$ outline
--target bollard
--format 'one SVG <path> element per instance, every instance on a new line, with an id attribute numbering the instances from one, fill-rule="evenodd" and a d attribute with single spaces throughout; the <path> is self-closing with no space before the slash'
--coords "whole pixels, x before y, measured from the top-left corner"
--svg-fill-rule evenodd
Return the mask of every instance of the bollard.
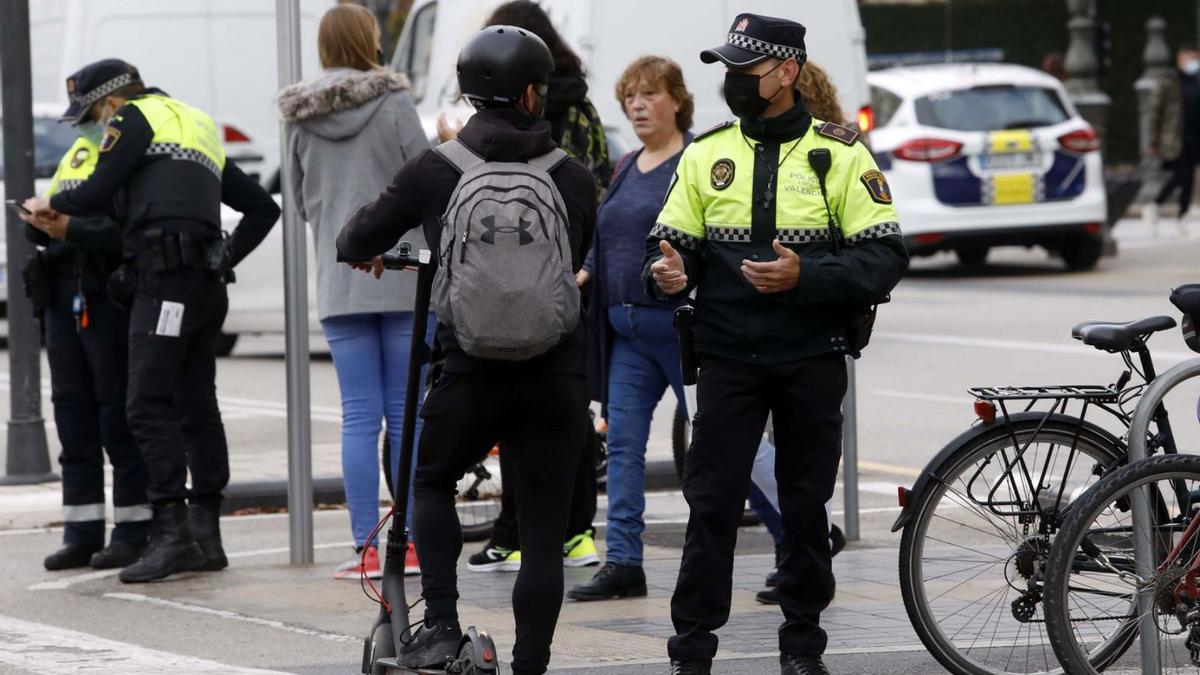
<path id="1" fill-rule="evenodd" d="M 0 477 L 0 485 L 41 483 L 59 479 L 51 470 L 44 422 L 41 416 L 40 365 L 40 328 L 21 282 L 20 274 L 34 248 L 24 234 L 25 224 L 6 207 L 9 373 L 11 413 L 7 431 L 6 475 Z M 5 192 L 7 198 L 22 200 L 34 194 L 31 71 L 28 0 L 6 0 L 0 3 L 0 25 L 5 27 L 4 38 L 0 43 L 0 79 L 2 83 Z"/>
<path id="2" fill-rule="evenodd" d="M 843 460 L 842 464 L 844 500 L 844 533 L 848 541 L 858 541 L 860 537 L 859 516 L 857 437 L 856 384 L 856 372 L 855 359 L 847 355 L 847 388 L 842 407 L 843 411 Z"/>

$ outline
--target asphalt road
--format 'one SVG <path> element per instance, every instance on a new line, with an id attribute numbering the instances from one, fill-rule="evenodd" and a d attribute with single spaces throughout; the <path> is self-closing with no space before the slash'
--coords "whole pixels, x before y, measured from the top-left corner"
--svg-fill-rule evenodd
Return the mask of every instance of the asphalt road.
<path id="1" fill-rule="evenodd" d="M 1124 369 L 1117 357 L 1097 352 L 1069 339 L 1070 326 L 1085 319 L 1131 320 L 1157 314 L 1176 315 L 1166 298 L 1172 286 L 1196 280 L 1200 240 L 1149 239 L 1127 222 L 1120 257 L 1104 260 L 1096 272 L 1069 275 L 1039 251 L 999 251 L 982 271 L 960 269 L 949 256 L 919 261 L 880 313 L 873 344 L 857 366 L 863 540 L 852 546 L 839 574 L 870 562 L 893 570 L 897 537 L 887 530 L 896 514 L 895 485 L 906 483 L 942 445 L 973 422 L 971 386 L 1002 384 L 1108 384 Z M 277 516 L 226 520 L 229 550 L 239 552 L 230 571 L 138 588 L 123 588 L 108 575 L 45 574 L 39 563 L 61 535 L 44 527 L 53 521 L 54 504 L 29 505 L 45 497 L 0 487 L 0 672 L 61 672 L 89 666 L 97 672 L 251 672 L 255 669 L 310 673 L 357 673 L 359 641 L 372 607 L 353 584 L 335 584 L 327 578 L 335 564 L 346 557 L 349 535 L 344 511 L 323 512 L 316 517 L 317 566 L 288 568 L 286 520 Z M 687 508 L 678 492 L 652 496 L 649 556 L 663 566 L 647 602 L 598 606 L 567 605 L 561 620 L 555 666 L 579 673 L 663 673 L 665 649 L 655 637 L 669 625 L 666 602 Z M 276 338 L 244 339 L 233 357 L 221 360 L 218 378 L 233 453 L 234 479 L 283 478 L 285 469 L 284 365 Z M 828 660 L 834 673 L 938 672 L 897 609 L 891 623 L 874 631 L 848 632 Z M 337 383 L 328 358 L 316 357 L 312 363 L 315 474 L 332 475 L 339 471 Z M 752 591 L 769 565 L 769 543 L 760 528 L 742 531 L 738 561 L 747 602 L 735 601 L 735 616 L 769 625 L 773 615 L 753 614 Z M 769 643 L 730 627 L 717 673 L 766 673 L 776 668 Z M 511 618 L 503 604 L 504 588 L 478 604 L 472 619 L 493 624 L 501 642 Z M 1151 341 L 1160 368 L 1191 356 L 1176 329 Z M 669 402 L 661 408 L 652 432 L 651 457 L 669 457 Z M 1176 420 L 1194 419 L 1200 388 L 1184 388 L 1167 400 Z M 589 662 L 589 648 L 619 634 L 625 641 L 612 642 L 613 660 Z M 1200 424 L 1176 423 L 1185 448 L 1200 447 Z M 881 572 L 878 595 L 895 597 L 895 579 Z M 586 579 L 591 570 L 571 570 L 570 579 Z M 8 405 L 5 381 L 0 404 Z"/>

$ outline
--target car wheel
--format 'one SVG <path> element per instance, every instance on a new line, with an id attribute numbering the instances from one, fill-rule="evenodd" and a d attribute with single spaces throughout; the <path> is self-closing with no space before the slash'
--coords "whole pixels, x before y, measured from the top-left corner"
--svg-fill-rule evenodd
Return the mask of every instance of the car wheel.
<path id="1" fill-rule="evenodd" d="M 1103 252 L 1103 241 L 1098 237 L 1088 236 L 1064 245 L 1060 253 L 1069 271 L 1087 271 L 1095 268 Z"/>
<path id="2" fill-rule="evenodd" d="M 978 267 L 985 263 L 989 251 L 989 247 L 973 247 L 969 248 L 963 248 L 955 249 L 955 253 L 961 265 L 968 267 Z"/>
<path id="3" fill-rule="evenodd" d="M 220 333 L 216 341 L 215 351 L 217 356 L 225 357 L 231 354 L 235 346 L 239 336 L 235 334 Z"/>

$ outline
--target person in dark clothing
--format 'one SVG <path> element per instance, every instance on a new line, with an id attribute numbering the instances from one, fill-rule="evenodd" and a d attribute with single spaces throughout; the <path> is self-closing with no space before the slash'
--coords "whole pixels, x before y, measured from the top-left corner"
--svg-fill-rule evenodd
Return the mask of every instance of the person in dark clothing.
<path id="1" fill-rule="evenodd" d="M 34 292 L 35 310 L 43 319 L 56 426 L 61 446 L 63 501 L 63 546 L 43 561 L 47 570 L 59 570 L 90 566 L 98 569 L 123 567 L 136 561 L 146 545 L 151 511 L 146 502 L 147 469 L 125 419 L 129 311 L 110 301 L 104 288 L 107 275 L 120 262 L 120 226 L 105 217 L 68 219 L 60 225 L 36 225 L 36 219 L 27 216 L 26 237 L 41 248 L 24 274 L 41 276 L 40 285 L 47 291 L 40 300 Z M 96 166 L 101 127 L 93 120 L 77 125 L 80 135 L 61 160 L 46 193 L 50 195 L 85 181 Z M 110 544 L 105 547 L 104 453 L 112 463 L 114 527 Z"/>
<path id="2" fill-rule="evenodd" d="M 611 172 L 605 134 L 597 112 L 587 96 L 588 88 L 580 59 L 565 42 L 542 7 L 531 0 L 515 0 L 500 5 L 486 21 L 485 26 L 511 25 L 528 30 L 545 42 L 554 59 L 554 70 L 549 77 L 546 100 L 545 120 L 550 123 L 550 136 L 558 146 L 586 166 L 595 178 L 598 197 L 610 183 Z M 570 567 L 593 566 L 599 562 L 594 540 L 592 524 L 596 513 L 597 487 L 595 464 L 598 441 L 593 429 L 588 435 L 576 477 L 563 552 L 563 563 Z M 499 455 L 503 489 L 501 507 L 490 538 L 485 547 L 468 558 L 468 568 L 472 571 L 510 571 L 520 569 L 521 541 L 518 525 L 515 482 L 517 478 L 511 459 L 501 448 Z"/>
<path id="3" fill-rule="evenodd" d="M 498 442 L 513 459 L 521 478 L 516 483 L 523 561 L 512 595 L 517 630 L 512 663 L 514 673 L 545 673 L 563 593 L 562 548 L 573 481 L 589 424 L 585 378 L 586 334 L 582 321 L 550 351 L 526 361 L 502 362 L 469 356 L 458 344 L 454 330 L 439 318 L 438 341 L 443 360 L 443 373 L 425 401 L 415 481 L 414 529 L 422 534 L 416 543 L 421 564 L 425 617 L 412 642 L 401 649 L 401 662 L 410 667 L 441 665 L 456 652 L 461 632 L 458 622 L 456 563 L 464 542 L 453 498 L 457 481 Z M 540 119 L 545 105 L 545 82 L 553 66 L 548 50 L 538 38 L 513 27 L 495 27 L 482 31 L 460 53 L 458 69 L 461 90 L 478 109 L 457 138 L 471 152 L 490 162 L 526 162 L 555 150 L 548 123 Z M 338 236 L 337 249 L 346 260 L 367 260 L 388 250 L 408 231 L 421 226 L 431 250 L 441 251 L 442 216 L 461 177 L 452 164 L 436 150 L 424 152 L 406 163 L 379 198 L 359 210 Z M 572 270 L 579 270 L 594 232 L 596 202 L 593 177 L 581 163 L 568 159 L 549 172 L 565 206 Z M 480 85 L 482 71 L 495 75 Z"/>
<path id="4" fill-rule="evenodd" d="M 1148 102 L 1149 133 L 1151 133 L 1146 152 L 1161 159 L 1163 168 L 1170 172 L 1152 204 L 1145 205 L 1142 218 L 1156 235 L 1160 208 L 1175 191 L 1179 191 L 1178 223 L 1180 235 L 1185 234 L 1184 217 L 1190 209 L 1197 161 L 1200 161 L 1200 49 L 1186 44 L 1177 52 L 1177 71 L 1163 76 L 1156 83 Z"/>
<path id="5" fill-rule="evenodd" d="M 107 214 L 123 225 L 123 264 L 109 280 L 113 298 L 130 307 L 128 421 L 150 471 L 147 495 L 153 507 L 150 544 L 139 561 L 121 571 L 120 580 L 127 583 L 150 581 L 184 570 L 222 570 L 227 564 L 219 532 L 220 501 L 229 477 L 228 449 L 215 391 L 215 345 L 228 307 L 225 284 L 231 269 L 263 241 L 281 211 L 263 188 L 225 158 L 216 124 L 208 115 L 143 84 L 137 69 L 121 60 L 111 59 L 91 64 L 68 79 L 68 90 L 74 93 L 65 116 L 79 120 L 86 116 L 106 124 L 95 171 L 77 187 L 56 193 L 50 200 L 31 198 L 25 205 L 41 222 L 50 223 L 67 217 Z M 245 214 L 229 241 L 221 239 L 221 202 Z"/>

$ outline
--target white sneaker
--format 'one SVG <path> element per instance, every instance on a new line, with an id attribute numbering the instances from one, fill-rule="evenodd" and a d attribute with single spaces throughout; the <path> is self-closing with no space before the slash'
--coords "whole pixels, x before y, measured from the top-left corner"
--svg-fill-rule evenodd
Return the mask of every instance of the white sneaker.
<path id="1" fill-rule="evenodd" d="M 1143 223 L 1149 233 L 1154 237 L 1158 237 L 1158 231 L 1159 213 L 1157 204 L 1152 202 L 1143 205 L 1141 214 Z"/>

